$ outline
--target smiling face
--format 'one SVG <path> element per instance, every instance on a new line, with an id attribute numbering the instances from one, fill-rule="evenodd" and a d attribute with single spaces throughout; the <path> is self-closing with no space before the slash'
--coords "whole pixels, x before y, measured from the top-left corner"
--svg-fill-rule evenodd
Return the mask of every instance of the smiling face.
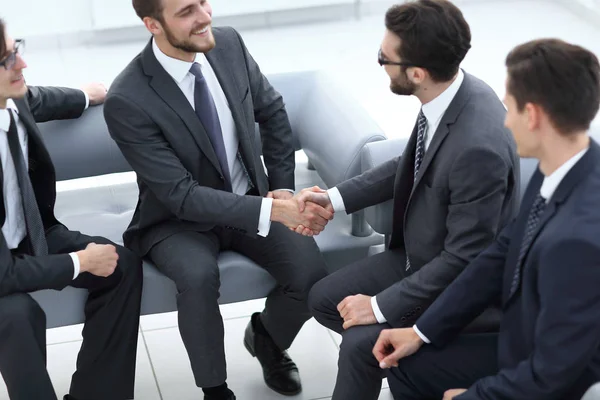
<path id="1" fill-rule="evenodd" d="M 5 108 L 8 99 L 19 99 L 24 97 L 27 92 L 27 89 L 23 75 L 23 71 L 27 66 L 24 60 L 18 53 L 22 48 L 22 44 L 14 40 L 3 32 L 0 36 L 4 41 L 6 50 L 4 54 L 0 54 L 0 85 L 0 108 Z"/>
<path id="2" fill-rule="evenodd" d="M 204 53 L 214 48 L 215 42 L 211 27 L 212 19 L 212 9 L 207 0 L 163 0 L 162 21 L 158 21 L 159 26 L 165 39 L 171 47 L 185 53 Z"/>

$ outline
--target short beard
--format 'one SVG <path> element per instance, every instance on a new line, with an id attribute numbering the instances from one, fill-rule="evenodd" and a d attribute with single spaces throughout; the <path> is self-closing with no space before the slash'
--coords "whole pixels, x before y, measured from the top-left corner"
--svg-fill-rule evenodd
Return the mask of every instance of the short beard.
<path id="1" fill-rule="evenodd" d="M 208 46 L 199 46 L 190 41 L 183 40 L 181 41 L 176 39 L 167 25 L 163 23 L 163 27 L 165 34 L 165 36 L 170 45 L 178 49 L 188 53 L 205 53 L 214 48 L 214 41 Z"/>
<path id="2" fill-rule="evenodd" d="M 417 89 L 417 85 L 409 80 L 405 70 L 404 69 L 403 75 L 396 80 L 391 82 L 390 86 L 390 90 L 395 94 L 403 96 L 409 96 L 414 94 Z"/>

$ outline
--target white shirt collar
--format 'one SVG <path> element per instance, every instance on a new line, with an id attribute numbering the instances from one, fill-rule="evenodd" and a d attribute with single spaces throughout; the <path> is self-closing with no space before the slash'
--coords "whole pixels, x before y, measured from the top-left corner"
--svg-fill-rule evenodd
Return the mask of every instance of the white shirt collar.
<path id="1" fill-rule="evenodd" d="M 544 180 L 540 189 L 540 195 L 547 201 L 551 198 L 560 184 L 563 179 L 567 174 L 574 166 L 585 154 L 589 148 L 586 148 L 571 158 L 566 162 L 562 165 L 550 175 L 544 178 Z"/>
<path id="2" fill-rule="evenodd" d="M 18 114 L 18 109 L 16 105 L 12 99 L 8 99 L 6 109 L 0 109 L 0 130 L 6 131 L 7 133 L 10 127 L 10 116 L 8 111 L 9 109 L 14 111 L 14 112 Z"/>
<path id="3" fill-rule="evenodd" d="M 160 64 L 173 79 L 179 84 L 180 84 L 190 71 L 193 62 L 189 62 L 173 58 L 163 53 L 156 44 L 155 40 L 152 38 L 152 45 L 154 54 Z M 206 56 L 202 53 L 197 53 L 196 55 L 195 62 L 199 63 L 202 68 L 207 61 Z"/>
<path id="4" fill-rule="evenodd" d="M 461 87 L 464 79 L 464 73 L 460 68 L 457 76 L 453 83 L 443 92 L 433 100 L 422 106 L 422 110 L 429 123 L 433 124 L 440 120 Z"/>

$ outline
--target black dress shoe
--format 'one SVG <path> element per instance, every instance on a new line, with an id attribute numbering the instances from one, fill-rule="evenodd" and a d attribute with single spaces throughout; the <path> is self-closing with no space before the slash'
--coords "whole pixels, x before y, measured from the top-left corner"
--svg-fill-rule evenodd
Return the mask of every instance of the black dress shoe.
<path id="1" fill-rule="evenodd" d="M 212 396 L 206 395 L 204 396 L 204 400 L 236 400 L 236 396 L 234 394 L 231 390 L 228 390 L 228 394 L 224 397 L 220 396 Z"/>
<path id="2" fill-rule="evenodd" d="M 244 345 L 251 355 L 257 358 L 262 367 L 264 379 L 267 386 L 276 392 L 283 395 L 292 396 L 300 393 L 302 389 L 298 369 L 296 365 L 291 359 L 286 351 L 281 351 L 268 334 L 259 332 L 264 329 L 256 329 L 256 324 L 262 324 L 259 319 L 259 313 L 255 313 L 252 317 L 245 331 Z"/>

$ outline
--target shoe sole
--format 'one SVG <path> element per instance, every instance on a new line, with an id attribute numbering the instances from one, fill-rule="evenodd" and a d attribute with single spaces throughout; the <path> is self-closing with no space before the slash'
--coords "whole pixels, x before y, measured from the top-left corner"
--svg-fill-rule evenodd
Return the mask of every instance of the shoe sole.
<path id="1" fill-rule="evenodd" d="M 287 396 L 294 396 L 302 392 L 302 388 L 296 391 L 290 392 L 285 392 L 275 388 L 272 386 L 265 380 L 265 383 L 267 387 L 279 394 Z M 250 354 L 253 358 L 256 358 L 256 354 L 248 343 L 246 339 L 244 339 L 244 345 L 246 349 Z"/>

